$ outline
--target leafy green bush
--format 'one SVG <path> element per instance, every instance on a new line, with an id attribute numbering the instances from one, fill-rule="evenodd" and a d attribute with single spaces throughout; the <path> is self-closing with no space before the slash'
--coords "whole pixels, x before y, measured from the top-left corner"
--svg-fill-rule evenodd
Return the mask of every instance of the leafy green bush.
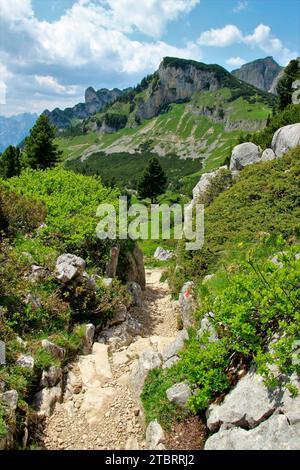
<path id="1" fill-rule="evenodd" d="M 224 393 L 237 381 L 239 366 L 247 368 L 252 361 L 257 365 L 259 373 L 263 375 L 267 385 L 274 386 L 278 383 L 273 366 L 277 366 L 279 372 L 289 375 L 295 372 L 300 374 L 300 365 L 293 360 L 295 341 L 300 340 L 300 260 L 294 256 L 300 249 L 299 245 L 288 247 L 280 237 L 273 250 L 279 250 L 278 261 L 283 265 L 276 265 L 268 259 L 257 259 L 255 251 L 248 255 L 248 259 L 241 263 L 237 271 L 232 273 L 227 270 L 227 284 L 217 290 L 203 290 L 199 319 L 209 310 L 215 313 L 211 321 L 220 338 L 217 342 L 210 342 L 208 334 L 199 338 L 196 331 L 191 332 L 191 337 L 181 357 L 178 367 L 180 375 L 190 382 L 195 389 L 195 393 L 190 402 L 191 408 L 195 412 L 206 408 L 215 399 Z"/>

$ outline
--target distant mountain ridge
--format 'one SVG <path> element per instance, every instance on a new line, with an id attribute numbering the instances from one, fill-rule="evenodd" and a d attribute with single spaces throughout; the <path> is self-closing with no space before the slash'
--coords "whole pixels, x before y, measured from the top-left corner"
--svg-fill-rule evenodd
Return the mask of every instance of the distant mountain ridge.
<path id="1" fill-rule="evenodd" d="M 30 130 L 33 126 L 38 116 L 37 114 L 23 113 L 23 114 L 7 117 L 0 116 L 0 152 L 3 152 L 10 144 L 15 146 L 21 143 L 28 134 Z"/>
<path id="2" fill-rule="evenodd" d="M 63 110 L 56 108 L 51 112 L 47 109 L 42 113 L 48 116 L 51 123 L 59 129 L 65 129 L 71 126 L 74 121 L 87 119 L 96 112 L 103 110 L 107 105 L 113 102 L 125 92 L 115 88 L 111 90 L 104 88 L 97 91 L 92 87 L 89 87 L 85 92 L 85 102 Z"/>
<path id="3" fill-rule="evenodd" d="M 270 56 L 263 59 L 258 59 L 249 63 L 244 64 L 240 69 L 235 70 L 231 71 L 234 76 L 264 91 L 271 92 L 275 92 L 274 86 L 274 82 L 276 82 L 278 76 L 283 69 L 271 56 Z"/>

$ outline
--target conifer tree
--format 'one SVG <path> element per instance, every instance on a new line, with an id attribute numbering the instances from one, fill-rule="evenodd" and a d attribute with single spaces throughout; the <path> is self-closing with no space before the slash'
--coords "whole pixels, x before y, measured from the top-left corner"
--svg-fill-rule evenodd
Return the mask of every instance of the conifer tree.
<path id="1" fill-rule="evenodd" d="M 137 189 L 140 198 L 150 198 L 152 203 L 156 202 L 158 196 L 162 194 L 166 191 L 167 185 L 167 177 L 164 171 L 157 158 L 153 157 L 150 161 L 143 175 L 139 181 Z"/>

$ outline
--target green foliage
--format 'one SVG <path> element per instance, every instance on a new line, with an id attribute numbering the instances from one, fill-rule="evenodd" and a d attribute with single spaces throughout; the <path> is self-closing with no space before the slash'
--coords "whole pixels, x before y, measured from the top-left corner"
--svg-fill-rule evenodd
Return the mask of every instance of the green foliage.
<path id="1" fill-rule="evenodd" d="M 220 338 L 217 342 L 210 342 L 208 334 L 198 337 L 196 332 L 191 333 L 191 337 L 178 365 L 181 374 L 196 388 L 194 396 L 190 400 L 191 409 L 196 412 L 205 408 L 237 381 L 237 371 L 249 366 L 253 360 L 268 386 L 272 387 L 278 384 L 273 368 L 275 364 L 281 373 L 289 375 L 295 372 L 300 374 L 300 366 L 293 360 L 295 343 L 300 337 L 300 286 L 299 282 L 300 260 L 295 259 L 295 254 L 299 247 L 290 247 L 285 245 L 281 237 L 272 248 L 279 250 L 279 260 L 283 266 L 275 265 L 269 260 L 257 257 L 256 251 L 250 252 L 247 258 L 232 273 L 227 268 L 227 282 L 225 286 L 210 291 L 209 287 L 202 291 L 201 309 L 199 313 L 200 319 L 208 311 L 214 312 L 214 317 L 211 321 Z M 268 237 L 264 243 L 269 243 Z"/>
<path id="2" fill-rule="evenodd" d="M 113 113 L 106 113 L 104 117 L 104 121 L 107 126 L 117 131 L 125 127 L 127 123 L 127 116 L 125 115 Z"/>
<path id="3" fill-rule="evenodd" d="M 218 195 L 227 189 L 232 185 L 232 175 L 230 170 L 224 169 L 220 171 L 218 175 L 211 180 L 207 188 L 198 200 L 198 202 L 207 205 L 211 203 Z"/>
<path id="4" fill-rule="evenodd" d="M 21 153 L 19 147 L 9 146 L 3 153 L 0 157 L 0 178 L 7 179 L 19 175 L 21 170 Z"/>
<path id="5" fill-rule="evenodd" d="M 153 157 L 149 162 L 148 166 L 145 170 L 143 175 L 138 183 L 137 189 L 140 198 L 150 198 L 152 202 L 156 201 L 157 196 L 161 195 L 166 191 L 167 185 L 167 177 L 164 171 L 157 158 Z"/>
<path id="6" fill-rule="evenodd" d="M 44 169 L 55 166 L 61 155 L 61 153 L 54 141 L 56 133 L 55 128 L 50 124 L 49 119 L 46 115 L 41 115 L 37 120 L 30 132 L 30 134 L 25 141 L 25 153 L 26 153 L 29 166 L 34 169 Z"/>
<path id="7" fill-rule="evenodd" d="M 6 436 L 7 434 L 7 427 L 5 421 L 5 415 L 4 410 L 1 405 L 0 408 L 0 438 L 2 438 Z"/>

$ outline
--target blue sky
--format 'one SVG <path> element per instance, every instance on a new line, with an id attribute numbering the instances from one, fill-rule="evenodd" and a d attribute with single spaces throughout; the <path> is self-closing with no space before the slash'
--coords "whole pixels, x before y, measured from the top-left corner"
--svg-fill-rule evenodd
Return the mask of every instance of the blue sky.
<path id="1" fill-rule="evenodd" d="M 156 69 L 162 57 L 169 55 L 190 58 L 207 63 L 217 63 L 230 70 L 234 69 L 249 61 L 271 55 L 283 66 L 300 53 L 300 0 L 0 0 L 0 115 L 10 115 L 25 112 L 42 112 L 45 108 L 66 107 L 83 100 L 84 90 L 90 85 L 98 89 L 102 87 L 115 87 L 124 88 L 136 84 L 142 77 Z"/>

